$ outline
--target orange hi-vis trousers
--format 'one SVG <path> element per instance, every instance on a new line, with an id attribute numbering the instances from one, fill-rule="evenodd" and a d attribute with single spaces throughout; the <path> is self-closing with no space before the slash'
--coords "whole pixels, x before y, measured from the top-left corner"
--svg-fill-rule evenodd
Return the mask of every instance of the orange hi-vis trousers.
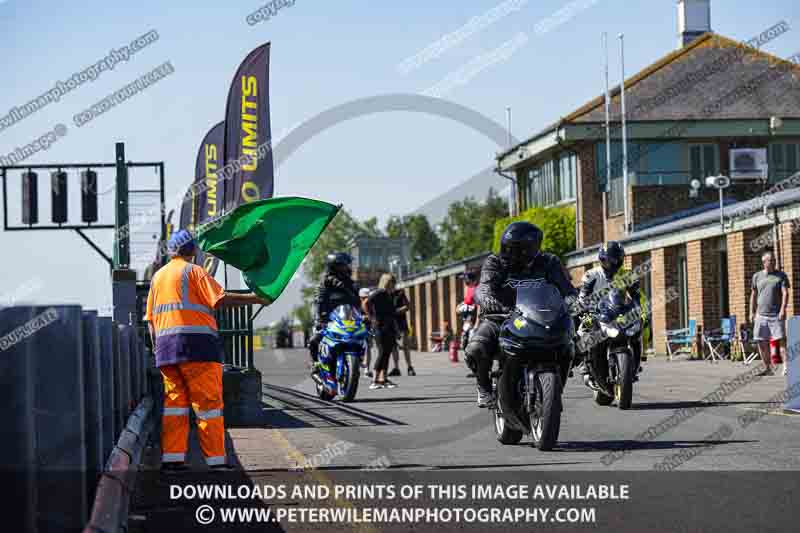
<path id="1" fill-rule="evenodd" d="M 189 407 L 193 407 L 197 420 L 199 440 L 203 454 L 209 466 L 225 464 L 226 460 L 223 411 L 222 364 L 215 362 L 187 362 L 159 367 L 164 378 L 165 395 L 161 440 L 162 446 L 162 463 L 185 462 L 188 449 L 189 423 Z"/>

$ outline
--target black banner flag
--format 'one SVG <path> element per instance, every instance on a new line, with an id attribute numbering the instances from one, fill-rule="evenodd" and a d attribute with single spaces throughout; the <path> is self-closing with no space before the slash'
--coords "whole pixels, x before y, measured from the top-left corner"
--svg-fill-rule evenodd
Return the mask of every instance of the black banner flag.
<path id="1" fill-rule="evenodd" d="M 266 43 L 252 51 L 239 66 L 230 88 L 226 107 L 224 160 L 226 171 L 224 176 L 225 210 L 227 212 L 242 204 L 273 197 L 274 188 L 273 163 L 270 137 L 271 139 L 269 96 L 269 63 L 270 43 Z"/>
<path id="2" fill-rule="evenodd" d="M 219 122 L 208 131 L 199 148 L 196 160 L 195 179 L 193 188 L 194 206 L 192 222 L 195 228 L 216 218 L 220 213 L 222 208 L 221 195 L 222 191 L 219 185 L 218 170 L 222 167 L 224 136 L 224 122 Z M 211 275 L 215 275 L 219 262 L 215 257 L 198 252 L 198 261 Z"/>

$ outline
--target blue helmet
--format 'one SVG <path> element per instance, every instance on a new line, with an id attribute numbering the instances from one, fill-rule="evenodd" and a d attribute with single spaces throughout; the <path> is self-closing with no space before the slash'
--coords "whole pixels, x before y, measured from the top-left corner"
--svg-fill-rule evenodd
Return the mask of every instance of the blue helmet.
<path id="1" fill-rule="evenodd" d="M 196 245 L 194 238 L 190 232 L 184 229 L 181 229 L 172 235 L 168 241 L 167 250 L 170 256 L 178 256 L 189 255 L 195 251 Z"/>

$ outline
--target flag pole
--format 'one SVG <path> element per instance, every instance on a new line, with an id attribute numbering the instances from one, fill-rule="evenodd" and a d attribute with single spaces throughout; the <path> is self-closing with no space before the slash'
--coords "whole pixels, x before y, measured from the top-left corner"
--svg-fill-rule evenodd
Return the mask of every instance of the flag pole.
<path id="1" fill-rule="evenodd" d="M 628 202 L 628 177 L 627 136 L 627 128 L 625 98 L 625 73 L 624 50 L 624 33 L 619 34 L 620 43 L 621 65 L 621 108 L 623 163 L 623 188 L 625 235 L 627 235 L 630 231 L 629 209 Z"/>
<path id="2" fill-rule="evenodd" d="M 602 44 L 605 56 L 605 116 L 606 160 L 606 192 L 611 188 L 611 159 L 610 136 L 610 109 L 609 86 L 608 50 L 607 35 L 604 31 L 602 35 Z"/>

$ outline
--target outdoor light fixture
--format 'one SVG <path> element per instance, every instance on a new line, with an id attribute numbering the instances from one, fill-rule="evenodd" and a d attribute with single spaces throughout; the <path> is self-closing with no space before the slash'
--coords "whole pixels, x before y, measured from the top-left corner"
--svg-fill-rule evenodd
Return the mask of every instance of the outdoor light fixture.
<path id="1" fill-rule="evenodd" d="M 700 188 L 701 188 L 702 184 L 700 180 L 698 179 L 692 179 L 690 183 L 690 198 L 694 198 L 698 197 Z"/>
<path id="2" fill-rule="evenodd" d="M 710 176 L 705 179 L 705 183 L 707 187 L 715 188 L 719 190 L 720 214 L 720 222 L 722 230 L 724 231 L 724 217 L 723 213 L 724 205 L 723 199 L 724 201 L 723 191 L 730 186 L 731 182 L 730 177 L 722 175 L 717 176 Z"/>
<path id="3" fill-rule="evenodd" d="M 717 188 L 721 190 L 726 188 L 730 186 L 730 178 L 721 174 L 720 176 L 713 176 L 707 177 L 705 182 L 707 187 Z"/>

